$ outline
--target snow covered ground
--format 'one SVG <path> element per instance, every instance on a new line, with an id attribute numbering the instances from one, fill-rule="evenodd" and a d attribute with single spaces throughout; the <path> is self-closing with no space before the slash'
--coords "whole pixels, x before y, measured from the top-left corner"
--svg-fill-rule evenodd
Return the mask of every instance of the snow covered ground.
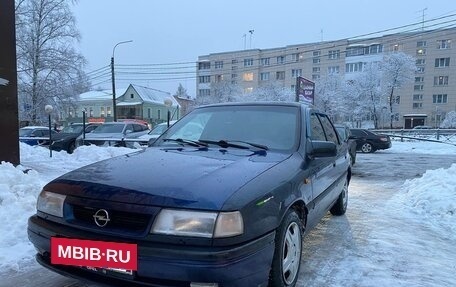
<path id="1" fill-rule="evenodd" d="M 456 252 L 456 163 L 444 168 L 435 165 L 427 171 L 426 162 L 434 156 L 456 158 L 456 146 L 427 142 L 394 142 L 391 149 L 370 154 L 359 154 L 358 161 L 354 168 L 354 176 L 351 188 L 352 193 L 347 214 L 343 217 L 326 217 L 305 240 L 305 247 L 299 286 L 382 286 L 456 286 L 456 264 L 453 257 Z M 80 147 L 71 156 L 65 152 L 53 152 L 53 157 L 49 158 L 49 151 L 41 147 L 33 147 L 21 144 L 21 166 L 16 167 L 4 162 L 0 165 L 0 243 L 0 275 L 11 272 L 20 274 L 28 269 L 37 268 L 33 258 L 35 251 L 28 241 L 26 232 L 27 218 L 35 212 L 36 197 L 45 183 L 65 173 L 96 161 L 136 151 L 131 149 L 119 148 Z M 412 155 L 409 160 L 425 168 L 423 172 L 407 179 L 400 172 L 390 169 L 391 180 L 385 176 L 367 180 L 372 171 L 364 172 L 371 165 L 381 165 L 385 159 L 400 160 L 403 155 Z M 336 238 L 344 233 L 342 247 L 335 247 L 332 241 L 321 240 L 327 237 Z M 432 277 L 433 272 L 432 265 L 436 268 L 435 275 L 440 281 L 433 278 L 425 278 L 417 281 L 416 276 Z M 406 260 L 415 262 L 412 264 L 404 264 Z M 322 260 L 318 261 L 319 252 Z M 328 259 L 328 254 L 335 254 Z M 388 166 L 396 166 L 393 162 Z"/>

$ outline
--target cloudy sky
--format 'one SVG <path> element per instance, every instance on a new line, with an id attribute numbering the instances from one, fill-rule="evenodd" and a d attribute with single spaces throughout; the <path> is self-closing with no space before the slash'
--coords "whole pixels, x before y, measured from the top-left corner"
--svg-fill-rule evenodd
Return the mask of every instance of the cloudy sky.
<path id="1" fill-rule="evenodd" d="M 236 0 L 226 1 L 204 0 L 185 1 L 165 0 L 160 1 L 148 0 L 79 0 L 74 9 L 78 27 L 81 33 L 80 50 L 89 62 L 87 71 L 92 71 L 109 65 L 114 46 L 121 41 L 133 40 L 133 42 L 120 45 L 115 50 L 115 64 L 132 65 L 182 63 L 171 67 L 180 67 L 181 74 L 150 75 L 147 81 L 137 82 L 143 85 L 174 93 L 179 83 L 186 87 L 190 95 L 195 96 L 195 80 L 188 63 L 196 62 L 198 56 L 212 53 L 239 50 L 250 47 L 263 49 L 303 43 L 346 38 L 402 26 L 422 21 L 423 11 L 427 20 L 456 13 L 456 5 L 454 0 L 384 0 L 380 1 L 354 0 L 339 1 L 335 0 L 306 1 L 302 0 L 283 0 L 278 2 L 254 0 Z M 102 82 L 101 87 L 110 88 L 109 72 L 92 81 L 95 83 Z M 125 74 L 116 76 L 120 80 L 115 83 L 121 87 L 128 84 Z M 138 66 L 133 66 L 123 69 L 125 73 L 137 72 Z M 248 30 L 254 30 L 252 37 Z M 174 70 L 156 70 L 165 72 Z M 156 80 L 160 77 L 168 80 Z"/>

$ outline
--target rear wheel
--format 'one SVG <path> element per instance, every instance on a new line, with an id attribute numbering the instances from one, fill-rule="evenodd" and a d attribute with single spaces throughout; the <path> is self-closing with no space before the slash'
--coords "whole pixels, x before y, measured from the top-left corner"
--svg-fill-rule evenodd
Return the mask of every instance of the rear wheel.
<path id="1" fill-rule="evenodd" d="M 346 178 L 343 189 L 340 194 L 337 200 L 333 206 L 330 210 L 331 214 L 332 214 L 337 216 L 345 214 L 347 208 L 348 202 L 348 181 Z"/>
<path id="2" fill-rule="evenodd" d="M 361 151 L 364 153 L 371 153 L 375 151 L 371 143 L 365 142 L 367 143 L 364 143 L 361 147 Z"/>
<path id="3" fill-rule="evenodd" d="M 295 286 L 297 281 L 299 272 L 302 248 L 302 234 L 303 228 L 302 222 L 297 213 L 292 209 L 287 212 L 287 213 L 277 231 L 275 241 L 275 250 L 272 265 L 269 286 L 279 287 L 288 286 Z"/>
<path id="4" fill-rule="evenodd" d="M 69 154 L 72 154 L 76 148 L 75 143 L 74 141 L 70 143 L 67 151 Z"/>

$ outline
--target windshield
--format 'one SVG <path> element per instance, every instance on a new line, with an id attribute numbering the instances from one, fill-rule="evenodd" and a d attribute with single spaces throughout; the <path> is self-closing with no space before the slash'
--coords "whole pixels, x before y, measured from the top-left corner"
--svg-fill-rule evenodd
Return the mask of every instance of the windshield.
<path id="1" fill-rule="evenodd" d="M 279 150 L 283 151 L 292 149 L 296 146 L 298 137 L 298 114 L 299 110 L 297 107 L 283 106 L 260 106 L 254 105 L 250 106 L 230 106 L 210 107 L 197 109 L 172 126 L 155 145 L 172 145 L 177 143 L 168 139 L 179 139 L 210 142 L 213 141 L 243 142 L 266 146 L 268 149 Z"/>
<path id="2" fill-rule="evenodd" d="M 149 132 L 149 135 L 155 135 L 159 136 L 167 129 L 167 125 L 159 124 L 161 125 L 158 125 L 153 129 Z"/>
<path id="3" fill-rule="evenodd" d="M 61 133 L 82 133 L 82 130 L 83 126 L 81 125 L 71 125 L 66 127 L 61 130 Z"/>
<path id="4" fill-rule="evenodd" d="M 33 129 L 20 129 L 19 132 L 19 136 L 23 137 L 27 137 L 30 136 L 33 131 Z"/>
<path id="5" fill-rule="evenodd" d="M 103 124 L 94 130 L 92 133 L 122 133 L 124 128 L 124 124 Z"/>

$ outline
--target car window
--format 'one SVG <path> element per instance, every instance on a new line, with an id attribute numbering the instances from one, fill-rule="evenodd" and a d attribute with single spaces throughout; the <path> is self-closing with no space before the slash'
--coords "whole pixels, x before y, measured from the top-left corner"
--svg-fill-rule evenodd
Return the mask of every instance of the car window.
<path id="1" fill-rule="evenodd" d="M 343 127 L 336 127 L 336 129 L 339 134 L 342 141 L 346 141 L 344 140 L 348 138 L 347 134 L 347 130 Z"/>
<path id="2" fill-rule="evenodd" d="M 122 132 L 126 133 L 129 132 L 133 132 L 134 130 L 133 125 L 131 124 L 127 124 L 125 127 L 124 131 Z"/>
<path id="3" fill-rule="evenodd" d="M 36 137 L 40 137 L 45 135 L 44 134 L 42 130 L 36 130 L 32 132 L 32 135 Z"/>
<path id="4" fill-rule="evenodd" d="M 311 133 L 310 138 L 313 140 L 327 141 L 326 140 L 325 134 L 323 128 L 319 119 L 315 113 L 312 113 L 310 118 L 311 122 Z"/>
<path id="5" fill-rule="evenodd" d="M 327 115 L 320 114 L 318 115 L 321 121 L 326 137 L 327 141 L 331 141 L 338 145 L 340 144 L 339 139 L 337 135 L 337 133 L 330 121 Z"/>
<path id="6" fill-rule="evenodd" d="M 133 131 L 136 132 L 141 132 L 143 130 L 141 125 L 137 124 L 133 124 Z"/>
<path id="7" fill-rule="evenodd" d="M 33 130 L 31 129 L 20 129 L 19 132 L 19 136 L 22 137 L 28 137 L 32 135 Z"/>
<path id="8" fill-rule="evenodd" d="M 89 133 L 94 130 L 99 126 L 96 125 L 90 125 L 92 126 L 88 126 L 86 129 L 86 133 Z"/>

